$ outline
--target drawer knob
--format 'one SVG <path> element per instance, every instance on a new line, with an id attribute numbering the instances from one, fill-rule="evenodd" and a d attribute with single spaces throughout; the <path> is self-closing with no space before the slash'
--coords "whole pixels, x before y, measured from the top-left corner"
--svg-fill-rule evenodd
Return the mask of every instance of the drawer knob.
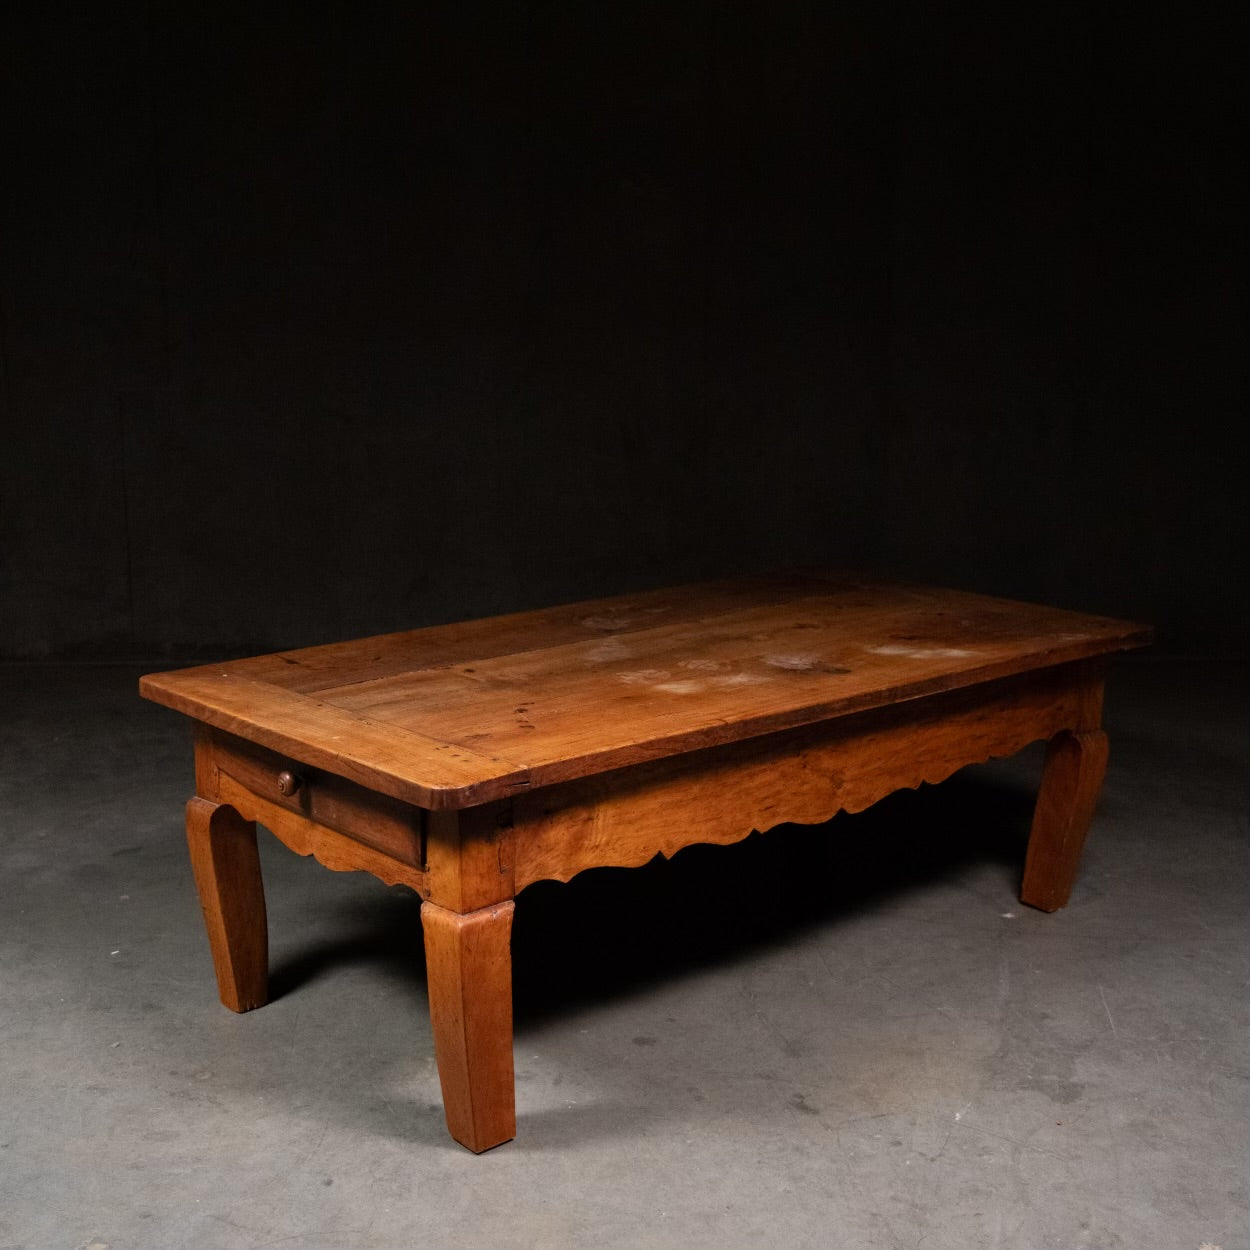
<path id="1" fill-rule="evenodd" d="M 290 796 L 296 793 L 301 785 L 301 778 L 296 774 L 287 770 L 278 773 L 277 781 L 278 791 L 285 796 Z"/>

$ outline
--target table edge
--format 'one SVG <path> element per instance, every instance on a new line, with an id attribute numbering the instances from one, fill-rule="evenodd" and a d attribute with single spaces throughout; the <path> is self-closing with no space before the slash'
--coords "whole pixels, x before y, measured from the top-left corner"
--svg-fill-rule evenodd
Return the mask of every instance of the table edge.
<path id="1" fill-rule="evenodd" d="M 212 666 L 143 675 L 139 682 L 141 696 L 225 731 L 428 810 L 461 810 L 526 792 L 636 764 L 842 718 L 885 706 L 922 700 L 952 691 L 1085 661 L 1093 661 L 1150 645 L 1154 636 L 1150 627 L 1117 620 L 1124 633 L 1070 642 L 1021 661 L 1020 656 L 834 701 L 826 700 L 731 722 L 721 722 L 537 765 L 527 765 L 498 756 L 486 756 L 456 742 L 445 742 L 265 683 L 241 679 L 221 670 L 215 684 L 227 703 L 237 691 L 276 710 L 275 723 L 259 722 L 194 690 Z M 385 766 L 340 743 L 348 733 L 401 758 L 408 753 L 423 755 L 420 767 Z M 344 733 L 308 734 L 307 703 L 315 704 L 318 716 Z M 431 755 L 442 765 L 441 774 L 429 764 Z"/>

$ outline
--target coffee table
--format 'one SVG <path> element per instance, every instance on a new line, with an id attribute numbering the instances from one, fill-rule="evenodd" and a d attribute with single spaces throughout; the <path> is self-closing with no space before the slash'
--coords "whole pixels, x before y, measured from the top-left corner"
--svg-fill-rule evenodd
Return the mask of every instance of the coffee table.
<path id="1" fill-rule="evenodd" d="M 515 1136 L 510 938 L 515 896 L 530 884 L 600 866 L 636 866 L 694 843 L 728 844 L 786 822 L 811 824 L 863 809 L 896 789 L 941 781 L 964 765 L 1014 753 L 1035 740 L 1049 741 L 1023 872 L 1021 901 L 1049 912 L 1067 903 L 1104 771 L 1108 744 L 1100 724 L 1105 669 L 1111 654 L 1150 641 L 1142 625 L 955 591 L 806 573 L 744 578 L 650 592 L 291 651 L 143 677 L 141 694 L 195 718 L 195 789 L 185 812 L 190 854 L 223 1004 L 240 1012 L 262 1006 L 267 998 L 267 924 L 255 829 L 259 822 L 291 849 L 335 870 L 361 870 L 420 894 L 433 1035 L 448 1128 L 454 1140 L 479 1153 Z"/>

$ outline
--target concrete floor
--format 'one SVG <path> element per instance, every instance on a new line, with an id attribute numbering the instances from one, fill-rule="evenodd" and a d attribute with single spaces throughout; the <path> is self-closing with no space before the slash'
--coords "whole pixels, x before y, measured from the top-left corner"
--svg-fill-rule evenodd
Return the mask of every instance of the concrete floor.
<path id="1" fill-rule="evenodd" d="M 731 848 L 692 848 L 669 862 L 532 887 L 517 905 L 515 941 L 519 1139 L 476 1159 L 445 1136 L 428 1022 L 416 897 L 358 874 L 335 875 L 264 838 L 276 1001 L 242 1018 L 219 1006 L 180 829 L 192 774 L 186 722 L 136 698 L 137 668 L 0 668 L 0 1247 L 821 1247 L 1025 1250 L 1036 1247 L 1239 1248 L 1247 1247 L 1247 751 L 1243 668 L 1153 655 L 1123 660 L 1109 692 L 1112 765 L 1072 906 L 1051 917 L 1020 907 L 1013 896 L 1040 758 L 1037 749 L 814 829 L 783 828 Z"/>

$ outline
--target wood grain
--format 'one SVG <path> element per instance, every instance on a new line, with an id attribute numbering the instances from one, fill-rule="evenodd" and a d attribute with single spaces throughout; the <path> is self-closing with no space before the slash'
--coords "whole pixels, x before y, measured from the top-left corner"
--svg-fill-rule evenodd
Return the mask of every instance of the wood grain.
<path id="1" fill-rule="evenodd" d="M 869 709 L 1142 645 L 1149 632 L 1129 623 L 958 592 L 811 576 L 721 583 L 577 605 L 146 677 L 141 692 L 231 733 L 430 810 L 465 809 L 559 782 L 862 712 Z"/>
<path id="2" fill-rule="evenodd" d="M 411 867 L 422 867 L 425 811 L 332 773 L 309 767 L 280 754 L 213 729 L 206 729 L 197 740 L 197 759 L 206 759 L 208 767 L 196 765 L 201 784 L 207 770 L 213 794 L 229 794 L 224 800 L 239 805 L 245 793 L 264 801 L 269 819 L 253 816 L 268 825 L 274 806 L 303 817 L 314 824 L 341 833 Z M 295 778 L 299 787 L 291 794 L 282 793 L 279 780 L 284 773 Z"/>
<path id="3" fill-rule="evenodd" d="M 1049 742 L 1028 845 L 1020 901 L 1045 911 L 1055 911 L 1069 902 L 1084 844 L 1105 772 L 1108 756 L 1107 736 L 1099 729 L 1078 733 L 1060 732 Z"/>
<path id="4" fill-rule="evenodd" d="M 840 719 L 827 726 L 790 732 L 606 774 L 521 795 L 513 801 L 517 889 L 544 878 L 564 880 L 587 868 L 607 865 L 631 868 L 695 843 L 730 843 L 783 823 L 822 824 L 840 811 L 859 812 L 892 791 L 941 781 L 965 765 L 1015 753 L 1033 741 L 1049 738 L 1064 728 L 1084 726 L 1100 702 L 1101 672 L 1083 664 L 955 692 L 913 704 Z"/>
<path id="5" fill-rule="evenodd" d="M 428 895 L 428 878 L 420 867 L 404 861 L 333 829 L 323 826 L 297 812 L 292 812 L 254 794 L 224 773 L 221 778 L 220 793 L 222 801 L 236 807 L 252 821 L 260 823 L 292 851 L 301 856 L 311 856 L 328 869 L 341 872 L 364 871 L 389 885 L 404 884 L 423 896 Z"/>
<path id="6" fill-rule="evenodd" d="M 834 591 L 871 590 L 872 583 L 832 572 L 767 573 L 692 585 L 656 589 L 539 609 L 281 652 L 234 662 L 229 667 L 241 676 L 302 693 L 424 669 L 445 668 L 561 644 L 617 638 L 662 623 L 694 622 L 719 611 Z M 212 672 L 221 666 L 212 665 L 200 671 Z"/>
<path id="7" fill-rule="evenodd" d="M 187 807 L 187 833 L 222 1001 L 237 1011 L 259 1006 L 267 994 L 267 933 L 254 821 L 262 823 L 292 850 L 340 871 L 362 870 L 420 893 L 434 1038 L 449 1130 L 476 1153 L 514 1136 L 510 936 L 514 894 L 539 879 L 567 879 L 588 867 L 638 865 L 696 842 L 729 843 L 784 822 L 821 823 L 840 811 L 859 811 L 895 789 L 939 782 L 964 765 L 1015 752 L 1038 738 L 1049 742 L 1021 892 L 1023 901 L 1051 911 L 1068 900 L 1107 757 L 1100 721 L 1104 669 L 1110 653 L 1144 644 L 1150 631 L 1125 622 L 925 587 L 882 585 L 820 574 L 742 579 L 567 606 L 145 677 L 141 693 L 196 717 L 196 797 Z"/>
<path id="8" fill-rule="evenodd" d="M 453 743 L 443 742 L 394 725 L 380 724 L 358 714 L 268 684 L 237 677 L 227 665 L 211 671 L 203 669 L 146 676 L 140 680 L 140 694 L 228 732 L 281 753 L 297 761 L 352 779 L 380 792 L 429 809 L 470 805 L 511 792 L 516 784 L 527 785 L 526 770 L 511 762 L 487 757 Z"/>
<path id="9" fill-rule="evenodd" d="M 426 901 L 421 912 L 426 957 L 432 1027 L 447 1125 L 453 1138 L 476 1154 L 514 1138 L 516 1132 L 513 1064 L 510 937 L 514 906 L 510 901 L 461 916 Z"/>
<path id="10" fill-rule="evenodd" d="M 244 1012 L 263 1005 L 268 998 L 268 936 L 263 885 L 257 851 L 255 826 L 231 807 L 194 796 L 186 806 L 186 826 L 191 862 L 209 941 L 221 1002 L 235 1012 Z"/>
<path id="11" fill-rule="evenodd" d="M 515 880 L 515 845 L 512 804 L 509 800 L 460 811 L 430 812 L 427 824 L 426 853 L 429 878 L 427 897 L 436 904 L 455 912 L 475 911 L 493 903 L 511 899 L 517 891 Z"/>
<path id="12" fill-rule="evenodd" d="M 463 668 L 417 672 L 320 692 L 321 699 L 381 722 L 424 731 L 472 749 L 526 764 L 530 789 L 616 767 L 809 723 L 1022 671 L 1024 653 L 1054 665 L 1089 653 L 1094 626 L 1079 630 L 1061 613 L 1057 622 L 1046 609 L 1023 614 L 1012 605 L 987 607 L 976 597 L 947 595 L 939 612 L 913 592 L 889 589 L 866 596 L 826 596 L 723 613 L 696 623 L 655 627 L 606 644 L 582 642 L 476 662 Z"/>

